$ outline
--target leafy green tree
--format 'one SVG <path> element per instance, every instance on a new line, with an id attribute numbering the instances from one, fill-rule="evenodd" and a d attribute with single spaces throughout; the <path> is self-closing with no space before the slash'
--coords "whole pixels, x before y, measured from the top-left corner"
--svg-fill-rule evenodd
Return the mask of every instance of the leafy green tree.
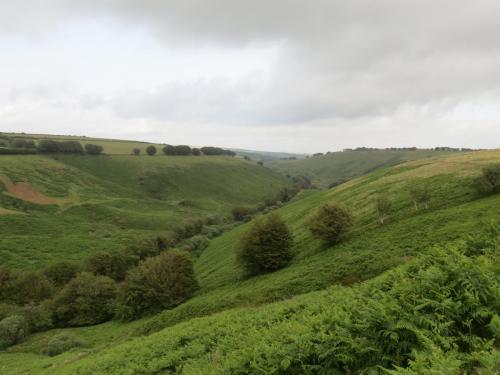
<path id="1" fill-rule="evenodd" d="M 2 268 L 0 271 L 0 300 L 4 303 L 10 303 L 20 305 L 32 303 L 37 303 L 52 296 L 54 291 L 52 285 L 43 274 L 33 271 L 27 271 L 13 270 Z"/>
<path id="2" fill-rule="evenodd" d="M 76 275 L 81 269 L 80 265 L 72 262 L 65 261 L 61 261 L 47 266 L 43 270 L 43 274 L 52 282 L 54 286 L 59 287 L 63 286 L 76 276 Z"/>
<path id="3" fill-rule="evenodd" d="M 165 145 L 162 150 L 165 155 L 176 155 L 176 150 L 175 146 L 169 145 Z"/>
<path id="4" fill-rule="evenodd" d="M 84 153 L 84 150 L 80 142 L 76 141 L 61 141 L 63 142 L 59 142 L 59 152 L 70 154 L 80 154 Z"/>
<path id="5" fill-rule="evenodd" d="M 415 210 L 418 211 L 422 205 L 427 209 L 430 201 L 431 197 L 430 191 L 428 187 L 424 182 L 420 181 L 415 181 L 409 186 L 409 190 L 412 201 L 413 201 Z"/>
<path id="6" fill-rule="evenodd" d="M 54 298 L 51 307 L 53 312 L 54 322 L 57 326 L 81 326 L 97 324 L 111 319 L 114 313 L 114 305 L 117 289 L 116 284 L 111 278 L 104 276 L 96 276 L 90 273 L 84 272 L 79 274 L 66 285 Z"/>
<path id="7" fill-rule="evenodd" d="M 311 217 L 307 223 L 307 227 L 315 237 L 321 239 L 329 244 L 335 244 L 340 242 L 346 235 L 353 224 L 353 218 L 347 209 L 339 205 L 333 204 L 325 204 L 317 211 L 315 215 Z"/>
<path id="8" fill-rule="evenodd" d="M 98 252 L 87 259 L 85 266 L 85 270 L 96 275 L 106 276 L 118 281 L 123 281 L 128 270 L 137 265 L 139 261 L 139 257 L 128 250 L 123 251 L 103 252 Z"/>
<path id="9" fill-rule="evenodd" d="M 103 147 L 99 145 L 91 144 L 86 144 L 85 147 L 85 151 L 90 155 L 100 155 L 103 151 Z"/>
<path id="10" fill-rule="evenodd" d="M 383 196 L 379 196 L 376 201 L 376 209 L 378 218 L 381 225 L 383 225 L 385 221 L 391 214 L 393 209 L 392 207 L 392 203 L 387 197 Z"/>
<path id="11" fill-rule="evenodd" d="M 257 219 L 251 228 L 241 236 L 237 252 L 237 256 L 240 263 L 249 275 L 255 275 L 275 271 L 284 267 L 290 262 L 293 256 L 292 252 L 293 240 L 292 236 L 285 222 L 275 214 L 271 214 L 264 218 Z"/>
<path id="12" fill-rule="evenodd" d="M 171 249 L 155 257 L 148 258 L 137 267 L 129 271 L 124 282 L 120 287 L 117 305 L 117 317 L 123 320 L 131 320 L 144 315 L 175 307 L 191 297 L 198 288 L 198 284 L 195 277 L 191 256 L 184 251 Z"/>
<path id="13" fill-rule="evenodd" d="M 200 156 L 201 154 L 201 150 L 198 148 L 192 148 L 192 155 L 196 156 Z"/>
<path id="14" fill-rule="evenodd" d="M 7 317 L 0 321 L 0 350 L 6 349 L 8 347 L 22 342 L 28 336 L 29 332 L 29 328 L 28 324 L 26 320 L 23 316 L 19 315 L 14 315 Z"/>
<path id="15" fill-rule="evenodd" d="M 244 221 L 250 218 L 253 212 L 254 212 L 251 208 L 242 206 L 237 206 L 239 207 L 234 207 L 231 211 L 232 216 L 235 221 Z"/>
<path id="16" fill-rule="evenodd" d="M 40 153 L 57 153 L 60 151 L 59 148 L 59 142 L 54 141 L 54 140 L 47 139 L 43 139 L 38 142 L 37 151 Z"/>
<path id="17" fill-rule="evenodd" d="M 137 156 L 140 155 L 141 151 L 139 148 L 138 148 L 134 148 L 132 152 L 134 156 L 135 155 Z"/>
<path id="18" fill-rule="evenodd" d="M 475 179 L 473 185 L 475 189 L 479 194 L 483 195 L 492 194 L 500 192 L 500 163 L 496 163 L 487 166 L 482 169 L 482 175 Z"/>
<path id="19" fill-rule="evenodd" d="M 154 156 L 157 152 L 157 150 L 155 146 L 151 145 L 149 145 L 146 149 L 146 153 L 150 156 Z"/>
<path id="20" fill-rule="evenodd" d="M 192 152 L 191 148 L 189 146 L 185 145 L 177 145 L 179 146 L 175 146 L 175 154 L 178 155 L 186 156 L 191 154 Z"/>

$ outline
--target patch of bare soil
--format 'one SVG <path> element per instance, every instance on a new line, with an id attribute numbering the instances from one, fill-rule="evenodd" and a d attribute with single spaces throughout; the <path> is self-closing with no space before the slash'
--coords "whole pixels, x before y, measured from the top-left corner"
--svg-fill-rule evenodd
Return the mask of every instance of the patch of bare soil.
<path id="1" fill-rule="evenodd" d="M 41 205 L 52 205 L 61 203 L 61 199 L 52 198 L 45 195 L 29 184 L 30 183 L 22 182 L 14 183 L 8 177 L 4 176 L 0 176 L 0 180 L 4 185 L 6 190 L 7 191 L 3 193 L 15 198 L 23 200 L 29 202 Z"/>

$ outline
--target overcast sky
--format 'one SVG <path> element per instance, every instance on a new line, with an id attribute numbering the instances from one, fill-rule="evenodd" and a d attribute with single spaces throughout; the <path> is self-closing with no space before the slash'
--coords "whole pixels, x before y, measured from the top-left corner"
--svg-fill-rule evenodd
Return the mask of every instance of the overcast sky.
<path id="1" fill-rule="evenodd" d="M 481 148 L 500 148 L 500 0 L 205 0 L 20 0 L 0 2 L 0 131 L 68 134 L 133 139 L 173 144 L 210 145 L 274 151 L 307 152 L 325 151 L 360 146 L 408 146 L 431 147 L 442 145 Z"/>

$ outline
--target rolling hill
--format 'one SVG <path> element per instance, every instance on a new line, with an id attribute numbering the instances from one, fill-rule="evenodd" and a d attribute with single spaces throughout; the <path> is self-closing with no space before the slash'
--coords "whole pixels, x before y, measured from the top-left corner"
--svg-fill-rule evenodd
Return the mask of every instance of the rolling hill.
<path id="1" fill-rule="evenodd" d="M 235 205 L 257 206 L 265 199 L 275 196 L 281 188 L 290 185 L 285 178 L 265 168 L 231 157 L 157 156 L 105 155 L 98 156 L 66 155 L 49 156 L 29 155 L 3 155 L 0 159 L 0 255 L 3 265 L 18 267 L 39 267 L 62 258 L 69 260 L 79 260 L 99 251 L 117 249 L 140 239 L 169 233 L 186 220 L 212 218 L 223 222 Z"/>
<path id="2" fill-rule="evenodd" d="M 462 321 L 481 322 L 481 316 L 492 320 L 499 301 L 498 252 L 474 258 L 464 255 L 464 242 L 472 235 L 483 235 L 489 223 L 500 218 L 500 196 L 478 197 L 471 188 L 471 183 L 485 165 L 500 162 L 500 151 L 482 151 L 427 158 L 380 169 L 331 189 L 322 191 L 304 191 L 275 212 L 287 222 L 294 235 L 294 259 L 288 267 L 273 273 L 250 278 L 243 277 L 234 253 L 239 237 L 252 223 L 241 225 L 212 240 L 194 265 L 201 289 L 195 297 L 174 309 L 130 323 L 109 322 L 98 326 L 62 330 L 82 339 L 87 344 L 52 358 L 39 353 L 51 338 L 60 333 L 59 329 L 33 335 L 24 343 L 13 347 L 0 355 L 0 370 L 7 374 L 34 373 L 129 374 L 178 373 L 192 374 L 277 373 L 319 373 L 329 368 L 334 373 L 369 371 L 380 374 L 382 368 L 421 366 L 422 371 L 455 374 L 464 363 L 472 363 L 494 373 L 496 351 L 476 336 L 470 336 L 469 349 L 459 345 L 470 330 L 460 326 Z M 348 207 L 355 216 L 355 225 L 348 239 L 336 246 L 327 246 L 312 237 L 303 225 L 320 205 L 336 201 Z M 408 190 L 415 183 L 427 185 L 431 197 L 428 208 L 415 210 Z M 378 225 L 374 202 L 381 195 L 387 196 L 395 207 L 386 225 Z M 66 165 L 76 168 L 76 161 L 68 160 Z"/>
<path id="3" fill-rule="evenodd" d="M 266 166 L 284 175 L 307 177 L 314 185 L 320 188 L 326 188 L 337 185 L 351 179 L 381 168 L 400 164 L 409 161 L 422 159 L 449 154 L 449 151 L 411 150 L 361 150 L 359 151 L 351 151 L 335 152 L 324 155 L 316 156 L 294 160 L 271 160 L 266 162 Z"/>

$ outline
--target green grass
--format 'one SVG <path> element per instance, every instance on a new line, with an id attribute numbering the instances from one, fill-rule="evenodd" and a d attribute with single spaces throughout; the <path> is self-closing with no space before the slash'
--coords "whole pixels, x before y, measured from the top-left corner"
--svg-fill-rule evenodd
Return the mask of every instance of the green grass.
<path id="1" fill-rule="evenodd" d="M 337 184 L 365 174 L 380 168 L 391 166 L 409 161 L 449 154 L 451 152 L 431 151 L 424 150 L 406 151 L 375 150 L 371 151 L 352 151 L 336 152 L 321 156 L 310 157 L 306 159 L 292 160 L 273 160 L 265 163 L 266 166 L 284 175 L 297 176 L 304 176 L 310 179 L 314 185 L 320 188 L 326 188 L 333 184 Z"/>
<path id="2" fill-rule="evenodd" d="M 399 166 L 382 169 L 329 190 L 303 192 L 290 203 L 276 211 L 291 227 L 295 238 L 294 259 L 290 266 L 275 273 L 244 279 L 233 254 L 239 237 L 251 223 L 240 226 L 213 240 L 194 264 L 201 290 L 194 298 L 172 310 L 128 324 L 110 322 L 95 327 L 71 328 L 71 332 L 87 341 L 88 346 L 50 359 L 38 354 L 49 338 L 61 331 L 55 330 L 31 336 L 27 342 L 0 355 L 5 374 L 48 372 L 75 373 L 77 367 L 84 373 L 146 373 L 165 372 L 181 365 L 187 373 L 224 373 L 230 367 L 232 359 L 237 363 L 250 361 L 245 354 L 259 349 L 262 356 L 267 346 L 269 353 L 275 353 L 273 348 L 286 344 L 291 336 L 300 338 L 303 326 L 297 323 L 308 319 L 309 313 L 299 313 L 305 309 L 310 312 L 328 310 L 330 306 L 339 306 L 340 311 L 352 309 L 351 302 L 367 288 L 368 299 L 360 299 L 359 306 L 366 304 L 374 290 L 380 287 L 379 281 L 368 281 L 388 271 L 416 260 L 432 246 L 458 242 L 469 235 L 483 231 L 485 224 L 498 218 L 500 210 L 500 195 L 477 199 L 470 187 L 471 179 L 478 175 L 482 166 L 500 161 L 500 151 L 485 151 L 476 153 L 458 154 L 415 161 Z M 356 223 L 349 238 L 338 246 L 328 247 L 313 239 L 304 227 L 305 220 L 323 203 L 339 202 L 347 206 L 355 216 Z M 407 187 L 415 180 L 425 181 L 431 192 L 430 209 L 414 211 Z M 378 226 L 373 203 L 379 194 L 387 195 L 396 209 L 386 225 Z M 293 323 L 280 323 L 283 315 L 292 309 Z M 118 171 L 109 181 L 121 181 L 127 176 Z M 71 159 L 65 164 L 84 169 L 74 164 L 81 159 Z M 294 299 L 273 305 L 262 306 L 288 298 Z M 133 336 L 159 332 L 141 339 Z M 315 327 L 307 325 L 306 335 Z M 254 362 L 262 365 L 259 359 L 252 357 Z M 343 285 L 317 293 L 338 284 Z M 288 338 L 281 341 L 280 334 Z M 31 365 L 28 372 L 27 360 Z"/>
<path id="3" fill-rule="evenodd" d="M 285 178 L 267 169 L 231 157 L 184 157 L 109 155 L 97 156 L 59 156 L 54 158 L 41 156 L 8 156 L 0 158 L 0 176 L 7 176 L 14 182 L 26 182 L 47 196 L 60 198 L 60 205 L 38 205 L 6 195 L 5 187 L 0 183 L 0 207 L 24 215 L 0 214 L 0 257 L 3 265 L 18 267 L 39 267 L 50 262 L 62 259 L 79 260 L 97 251 L 118 249 L 142 238 L 168 233 L 185 220 L 216 215 L 225 218 L 234 206 L 241 205 L 255 206 L 265 199 L 273 196 L 288 183 Z"/>

